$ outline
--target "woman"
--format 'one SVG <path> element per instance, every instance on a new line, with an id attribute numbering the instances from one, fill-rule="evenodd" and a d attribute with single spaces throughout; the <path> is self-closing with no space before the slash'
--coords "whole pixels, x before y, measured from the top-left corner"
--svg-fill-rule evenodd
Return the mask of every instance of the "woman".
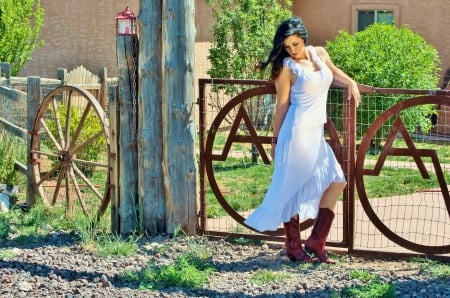
<path id="1" fill-rule="evenodd" d="M 335 263 L 326 255 L 325 244 L 334 216 L 334 209 L 338 198 L 346 185 L 345 178 L 331 148 L 324 138 L 324 124 L 326 120 L 326 104 L 329 87 L 334 79 L 348 85 L 350 99 L 352 95 L 358 105 L 361 98 L 356 82 L 333 64 L 326 50 L 322 47 L 307 46 L 308 34 L 301 19 L 293 16 L 280 24 L 275 35 L 272 49 L 267 60 L 260 65 L 262 70 L 271 64 L 271 79 L 275 82 L 277 97 L 272 146 L 272 156 L 274 160 L 274 171 L 271 183 L 262 204 L 244 221 L 247 225 L 259 231 L 275 230 L 283 223 L 286 235 L 286 254 L 291 261 L 310 262 L 314 253 L 322 262 Z M 311 236 L 307 239 L 304 251 L 300 240 L 299 218 L 316 218 Z"/>

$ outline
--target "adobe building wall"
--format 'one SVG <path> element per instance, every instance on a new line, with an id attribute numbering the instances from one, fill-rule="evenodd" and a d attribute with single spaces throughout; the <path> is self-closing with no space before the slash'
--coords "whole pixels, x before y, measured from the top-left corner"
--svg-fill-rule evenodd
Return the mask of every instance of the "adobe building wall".
<path id="1" fill-rule="evenodd" d="M 293 14 L 302 18 L 309 32 L 309 39 L 311 44 L 324 46 L 327 40 L 333 40 L 337 34 L 339 30 L 343 29 L 351 33 L 356 32 L 356 17 L 355 12 L 357 8 L 381 9 L 385 8 L 394 9 L 395 20 L 398 25 L 409 25 L 412 31 L 416 32 L 437 49 L 441 62 L 441 83 L 442 83 L 446 72 L 450 67 L 450 17 L 450 6 L 448 0 L 411 1 L 407 0 L 388 1 L 382 0 L 361 1 L 349 0 L 332 1 L 322 0 L 303 0 L 299 1 L 294 1 L 293 10 Z"/>
<path id="2" fill-rule="evenodd" d="M 107 67 L 109 77 L 117 77 L 117 68 L 115 42 L 115 16 L 128 5 L 135 13 L 139 12 L 139 0 L 117 1 L 98 0 L 93 2 L 88 0 L 41 0 L 41 4 L 46 10 L 44 25 L 41 35 L 45 40 L 46 44 L 33 53 L 32 60 L 26 63 L 24 68 L 18 75 L 23 76 L 38 76 L 50 78 L 55 78 L 57 68 L 62 67 L 71 70 L 76 67 L 82 65 L 92 72 L 97 73 L 100 67 Z M 397 22 L 402 25 L 409 24 L 412 30 L 421 34 L 427 41 L 437 48 L 441 59 L 442 77 L 450 66 L 450 24 L 450 6 L 446 0 L 413 1 L 405 0 L 400 0 L 387 4 L 398 8 L 399 12 Z M 364 5 L 365 1 L 343 0 L 339 1 L 317 0 L 295 0 L 293 4 L 293 14 L 302 17 L 309 31 L 310 43 L 316 45 L 325 45 L 326 40 L 332 40 L 341 28 L 354 33 L 355 20 L 352 13 L 357 5 Z M 196 33 L 195 60 L 196 78 L 207 77 L 206 71 L 210 67 L 207 59 L 209 48 L 213 35 L 211 30 L 215 20 L 212 15 L 211 10 L 205 0 L 195 0 L 195 19 Z M 385 0 L 370 0 L 371 5 L 383 7 Z"/>
<path id="3" fill-rule="evenodd" d="M 32 55 L 32 60 L 26 63 L 24 68 L 18 76 L 38 76 L 48 78 L 56 78 L 57 69 L 61 67 L 69 71 L 78 66 L 82 65 L 93 73 L 98 73 L 99 67 L 106 67 L 108 71 L 108 77 L 117 77 L 116 44 L 116 26 L 115 18 L 118 13 L 124 10 L 127 5 L 137 14 L 139 13 L 139 0 L 117 1 L 109 1 L 99 0 L 95 1 L 85 0 L 41 0 L 42 7 L 46 10 L 43 28 L 40 35 L 45 41 L 45 45 L 37 49 Z M 206 72 L 209 67 L 207 59 L 209 48 L 209 42 L 212 38 L 211 25 L 214 21 L 211 11 L 205 0 L 195 0 L 196 4 L 195 10 L 196 42 L 195 48 L 196 70 L 196 77 L 206 77 Z"/>

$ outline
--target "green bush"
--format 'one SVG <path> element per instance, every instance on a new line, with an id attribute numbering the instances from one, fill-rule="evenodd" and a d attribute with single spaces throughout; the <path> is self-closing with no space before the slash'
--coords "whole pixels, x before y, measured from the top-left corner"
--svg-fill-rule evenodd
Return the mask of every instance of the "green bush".
<path id="1" fill-rule="evenodd" d="M 107 151 L 107 146 L 106 139 L 102 137 L 98 137 L 79 152 L 77 154 L 76 158 L 82 160 L 91 161 L 99 161 L 100 157 Z M 98 118 L 94 111 L 91 109 L 88 114 L 76 143 L 79 145 L 86 141 L 97 133 L 103 129 L 102 123 Z M 79 107 L 71 106 L 70 113 L 70 135 L 73 136 L 80 123 L 82 112 Z M 65 125 L 65 120 L 67 117 L 67 104 L 60 102 L 62 103 L 58 103 L 57 113 L 63 125 Z M 95 166 L 89 165 L 83 165 L 80 170 L 88 177 L 92 177 L 95 170 Z M 58 136 L 56 121 L 46 121 L 50 131 L 54 136 Z M 50 139 L 44 138 L 43 141 L 45 145 L 49 148 L 55 149 L 55 147 Z M 66 129 L 63 126 L 63 131 Z"/>
<path id="2" fill-rule="evenodd" d="M 21 161 L 25 160 L 26 152 L 26 145 L 23 141 L 22 143 L 15 137 L 6 133 L 0 133 L 0 183 L 7 184 L 16 184 L 19 178 L 18 174 L 15 170 L 14 165 L 16 160 Z"/>
<path id="3" fill-rule="evenodd" d="M 341 31 L 333 41 L 327 41 L 326 48 L 335 64 L 359 83 L 376 87 L 415 89 L 436 89 L 439 81 L 439 57 L 436 49 L 425 41 L 419 34 L 413 32 L 406 26 L 397 27 L 385 24 L 373 24 L 363 31 L 359 32 L 352 35 L 345 31 Z M 376 111 L 381 111 L 410 96 L 389 96 L 383 97 L 376 95 L 377 99 L 373 99 L 369 95 L 365 95 L 360 106 L 362 111 L 371 111 L 358 114 L 358 121 L 362 123 L 372 123 L 378 115 Z M 408 110 L 402 116 L 408 128 L 412 130 L 418 127 L 424 132 L 428 132 L 432 126 L 428 116 L 435 113 L 433 105 L 423 105 Z M 342 109 L 336 109 L 330 112 L 330 117 L 334 118 L 342 114 Z M 342 97 L 336 96 L 329 99 L 333 104 L 342 102 Z M 365 129 L 358 132 L 363 135 Z"/>
<path id="4" fill-rule="evenodd" d="M 439 81 L 439 57 L 436 49 L 425 41 L 419 34 L 413 32 L 406 26 L 397 27 L 390 25 L 377 23 L 370 26 L 365 30 L 352 35 L 345 31 L 340 31 L 334 41 L 327 41 L 326 47 L 334 63 L 359 83 L 378 87 L 420 89 L 436 89 Z"/>
<path id="5" fill-rule="evenodd" d="M 14 76 L 22 69 L 24 64 L 31 59 L 31 55 L 33 51 L 44 43 L 42 39 L 38 39 L 40 31 L 43 26 L 44 10 L 40 4 L 40 0 L 0 0 L 0 62 L 9 62 L 11 65 L 11 74 Z"/>
<path id="6" fill-rule="evenodd" d="M 275 0 L 222 0 L 216 1 L 210 0 L 206 0 L 211 7 L 213 14 L 217 21 L 213 28 L 213 32 L 214 38 L 210 49 L 208 58 L 211 63 L 211 67 L 207 73 L 213 78 L 259 79 L 264 78 L 268 78 L 268 72 L 261 74 L 256 68 L 260 62 L 265 60 L 272 46 L 272 42 L 276 27 L 283 20 L 291 16 L 291 11 L 292 1 L 288 0 L 281 1 Z"/>

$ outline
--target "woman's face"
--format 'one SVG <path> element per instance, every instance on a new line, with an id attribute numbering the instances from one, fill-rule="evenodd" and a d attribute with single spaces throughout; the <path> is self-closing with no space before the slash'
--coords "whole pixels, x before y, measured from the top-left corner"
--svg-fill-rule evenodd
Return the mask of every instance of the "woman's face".
<path id="1" fill-rule="evenodd" d="M 299 59 L 306 58 L 305 48 L 305 44 L 303 39 L 297 35 L 289 35 L 283 42 L 284 49 L 285 49 L 290 56 L 293 60 Z"/>

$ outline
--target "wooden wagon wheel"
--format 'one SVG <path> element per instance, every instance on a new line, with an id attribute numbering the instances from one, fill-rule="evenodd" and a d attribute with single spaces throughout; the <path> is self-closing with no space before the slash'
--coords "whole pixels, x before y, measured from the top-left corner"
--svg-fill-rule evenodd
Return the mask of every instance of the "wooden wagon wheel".
<path id="1" fill-rule="evenodd" d="M 108 156 L 109 150 L 109 131 L 105 115 L 101 107 L 95 98 L 89 92 L 74 86 L 60 86 L 48 94 L 41 104 L 37 112 L 32 129 L 30 154 L 35 186 L 38 194 L 48 205 L 65 204 L 66 215 L 76 212 L 82 212 L 91 219 L 99 219 L 105 211 L 110 201 Z"/>

